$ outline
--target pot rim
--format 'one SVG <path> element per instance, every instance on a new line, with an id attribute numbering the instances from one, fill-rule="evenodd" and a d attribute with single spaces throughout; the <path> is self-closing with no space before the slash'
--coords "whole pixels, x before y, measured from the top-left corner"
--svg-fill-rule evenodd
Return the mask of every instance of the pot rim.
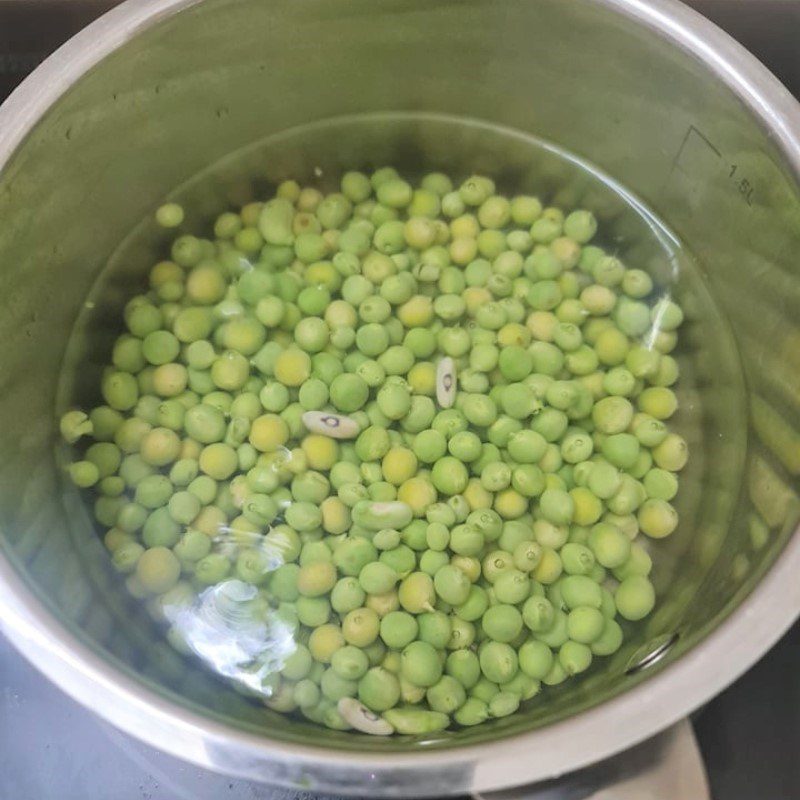
<path id="1" fill-rule="evenodd" d="M 451 747 L 436 752 L 370 753 L 278 741 L 233 728 L 167 700 L 113 667 L 60 623 L 0 552 L 0 626 L 27 658 L 61 689 L 125 732 L 176 756 L 221 772 L 296 786 L 300 774 L 310 790 L 407 797 L 431 794 L 424 777 L 446 770 L 448 782 L 439 794 L 497 789 L 551 778 L 584 767 L 635 745 L 687 715 L 742 674 L 787 630 L 800 612 L 800 536 L 794 535 L 747 598 L 701 641 L 671 665 L 619 695 L 564 720 L 487 743 Z M 734 91 L 776 143 L 792 173 L 800 180 L 800 107 L 785 87 L 752 55 L 707 19 L 675 0 L 591 0 L 650 29 L 703 63 Z M 202 0 L 127 0 L 69 40 L 27 77 L 0 108 L 0 171 L 48 109 L 96 64 L 137 35 L 166 18 L 197 4 Z M 292 762 L 289 774 L 280 767 Z"/>

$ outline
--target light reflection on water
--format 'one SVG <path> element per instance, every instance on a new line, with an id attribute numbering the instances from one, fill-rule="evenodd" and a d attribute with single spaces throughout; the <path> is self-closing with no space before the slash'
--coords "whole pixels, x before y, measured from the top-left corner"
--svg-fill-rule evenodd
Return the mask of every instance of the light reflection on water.
<path id="1" fill-rule="evenodd" d="M 297 629 L 292 620 L 270 605 L 266 592 L 251 583 L 232 578 L 207 587 L 193 597 L 184 594 L 162 606 L 163 615 L 170 624 L 173 641 L 177 639 L 185 650 L 190 651 L 214 672 L 229 679 L 242 689 L 264 698 L 272 697 L 275 689 L 276 678 L 287 660 L 297 649 L 296 637 Z M 250 571 L 261 576 L 262 581 L 286 562 L 286 550 L 292 546 L 285 533 L 279 528 L 287 502 L 279 502 L 277 516 L 264 532 L 247 530 L 221 525 L 213 539 L 213 551 L 234 562 L 242 555 L 247 556 Z M 263 466 L 277 475 L 292 459 L 292 452 L 281 446 Z M 240 508 L 246 503 L 252 490 L 241 484 L 241 493 L 233 492 L 234 503 Z"/>
<path id="2" fill-rule="evenodd" d="M 281 618 L 255 586 L 236 579 L 230 579 L 206 588 L 188 605 L 170 607 L 164 612 L 187 647 L 215 672 L 230 679 L 255 694 L 270 698 L 274 687 L 269 679 L 282 669 L 287 659 L 296 650 L 295 629 L 287 620 Z"/>

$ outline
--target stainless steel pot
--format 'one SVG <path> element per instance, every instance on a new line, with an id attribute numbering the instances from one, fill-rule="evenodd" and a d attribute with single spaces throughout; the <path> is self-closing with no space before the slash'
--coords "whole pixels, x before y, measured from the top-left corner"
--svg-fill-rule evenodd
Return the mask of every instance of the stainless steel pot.
<path id="1" fill-rule="evenodd" d="M 130 0 L 78 35 L 41 66 L 0 109 L 0 331 L 4 345 L 0 361 L 0 625 L 25 655 L 62 688 L 121 728 L 173 754 L 231 774 L 317 790 L 405 797 L 491 789 L 560 775 L 632 746 L 687 714 L 739 675 L 773 644 L 800 611 L 800 537 L 793 536 L 800 506 L 793 483 L 800 472 L 800 281 L 800 111 L 795 101 L 758 62 L 712 25 L 677 2 L 627 0 L 512 0 L 493 2 L 187 0 Z M 423 742 L 369 740 L 349 734 L 324 734 L 251 705 L 178 659 L 122 596 L 75 495 L 65 489 L 54 454 L 57 389 L 68 333 L 98 275 L 130 230 L 170 191 L 227 154 L 264 139 L 186 190 L 204 215 L 225 199 L 247 199 L 255 163 L 270 178 L 321 163 L 327 168 L 390 159 L 531 173 L 533 182 L 557 178 L 572 199 L 587 202 L 594 189 L 564 159 L 529 161 L 522 133 L 554 142 L 603 169 L 643 199 L 681 238 L 698 260 L 700 282 L 678 275 L 676 289 L 689 309 L 684 364 L 692 375 L 682 398 L 695 456 L 679 534 L 665 547 L 655 576 L 662 606 L 620 653 L 571 691 L 557 692 L 517 716 Z M 141 273 L 153 253 L 139 245 L 115 252 L 121 274 Z M 626 222 L 614 219 L 623 254 L 646 260 Z M 85 339 L 70 350 L 90 374 L 102 353 L 83 349 Z M 722 327 L 710 325 L 704 285 L 727 321 Z M 111 318 L 120 298 L 110 291 L 98 316 Z M 671 263 L 647 264 L 670 278 Z"/>

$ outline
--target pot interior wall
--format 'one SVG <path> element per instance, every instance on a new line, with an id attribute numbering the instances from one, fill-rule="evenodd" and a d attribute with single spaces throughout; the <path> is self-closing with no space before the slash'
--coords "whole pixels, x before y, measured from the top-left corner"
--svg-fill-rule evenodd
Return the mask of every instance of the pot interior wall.
<path id="1" fill-rule="evenodd" d="M 107 357 L 119 308 L 166 246 L 155 229 L 139 222 L 179 186 L 200 224 L 230 202 L 245 202 L 285 175 L 313 177 L 313 166 L 322 167 L 322 184 L 340 169 L 393 163 L 413 169 L 486 170 L 508 188 L 536 191 L 560 204 L 597 207 L 623 258 L 649 268 L 685 305 L 688 320 L 679 358 L 686 374 L 679 424 L 694 453 L 680 501 L 682 525 L 674 538 L 658 546 L 659 611 L 632 630 L 628 645 L 582 680 L 548 692 L 520 715 L 444 736 L 428 748 L 473 742 L 546 724 L 631 687 L 699 641 L 741 601 L 778 554 L 797 521 L 798 501 L 791 484 L 797 472 L 800 347 L 796 253 L 800 230 L 798 182 L 744 106 L 696 60 L 595 2 L 418 3 L 353 0 L 343 4 L 207 0 L 161 20 L 96 66 L 53 106 L 0 173 L 0 329 L 4 343 L 0 372 L 0 538 L 7 555 L 59 618 L 107 658 L 170 697 L 237 725 L 268 730 L 271 737 L 318 742 L 321 731 L 255 706 L 174 653 L 121 588 L 79 497 L 60 477 L 54 422 L 68 402 L 91 401 L 99 366 Z M 697 266 L 666 258 L 641 220 L 574 162 L 505 128 L 555 143 L 607 173 L 643 200 L 683 241 Z M 408 748 L 414 742 L 378 741 L 324 731 L 325 742 L 346 748 Z M 631 662 L 667 639 L 673 646 L 655 666 L 628 674 Z M 67 341 L 91 291 L 100 302 L 67 350 Z M 752 533 L 759 519 L 772 531 L 766 540 Z M 203 179 L 186 182 L 213 164 Z M 344 115 L 333 124 L 310 124 Z"/>

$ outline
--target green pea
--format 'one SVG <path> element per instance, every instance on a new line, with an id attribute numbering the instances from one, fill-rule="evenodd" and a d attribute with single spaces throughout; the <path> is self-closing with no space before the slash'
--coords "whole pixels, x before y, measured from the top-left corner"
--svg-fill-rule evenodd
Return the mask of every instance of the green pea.
<path id="1" fill-rule="evenodd" d="M 209 554 L 212 543 L 211 539 L 205 534 L 199 531 L 188 530 L 174 546 L 173 551 L 178 558 L 183 562 L 197 562 Z"/>
<path id="2" fill-rule="evenodd" d="M 461 707 L 454 714 L 454 718 L 457 723 L 466 727 L 477 725 L 485 721 L 489 716 L 489 712 L 487 703 L 475 697 L 469 697 Z"/>
<path id="3" fill-rule="evenodd" d="M 380 636 L 387 646 L 393 649 L 402 649 L 411 643 L 418 634 L 418 624 L 413 615 L 403 611 L 394 611 L 383 617 L 380 624 Z"/>
<path id="4" fill-rule="evenodd" d="M 417 559 L 413 550 L 404 544 L 401 544 L 394 548 L 383 551 L 380 555 L 379 560 L 383 563 L 391 567 L 401 578 L 410 575 L 417 565 Z"/>
<path id="5" fill-rule="evenodd" d="M 400 734 L 413 734 L 417 735 L 435 733 L 443 730 L 449 725 L 449 718 L 446 714 L 430 710 L 410 707 L 406 708 L 393 708 L 385 711 L 383 716 L 394 728 Z"/>
<path id="6" fill-rule="evenodd" d="M 494 594 L 499 603 L 515 605 L 526 599 L 530 593 L 531 586 L 530 579 L 524 572 L 514 569 L 506 572 L 497 579 L 494 584 Z"/>
<path id="7" fill-rule="evenodd" d="M 486 611 L 489 605 L 489 598 L 485 589 L 477 585 L 472 585 L 469 590 L 469 594 L 465 602 L 455 607 L 455 613 L 461 619 L 470 622 L 474 622 L 480 619 Z"/>
<path id="8" fill-rule="evenodd" d="M 301 532 L 313 530 L 321 525 L 322 519 L 321 511 L 315 504 L 308 502 L 296 502 L 289 505 L 285 511 L 285 517 L 288 524 L 296 530 Z"/>
<path id="9" fill-rule="evenodd" d="M 366 598 L 366 593 L 362 588 L 356 577 L 346 577 L 338 580 L 331 591 L 330 601 L 333 609 L 340 614 L 345 614 L 358 608 L 362 607 Z"/>
<path id="10" fill-rule="evenodd" d="M 471 587 L 471 583 L 465 574 L 458 568 L 448 564 L 440 568 L 434 576 L 434 587 L 437 595 L 450 605 L 458 606 L 467 601 Z"/>
<path id="11" fill-rule="evenodd" d="M 349 681 L 356 681 L 363 677 L 369 668 L 369 661 L 367 656 L 364 651 L 356 647 L 350 645 L 346 645 L 333 653 L 331 660 L 331 669 L 340 677 Z"/>
<path id="12" fill-rule="evenodd" d="M 594 216 L 590 211 L 580 210 L 576 210 L 568 215 L 564 221 L 564 233 L 579 243 L 584 244 L 591 240 L 596 232 L 597 228 L 597 222 Z"/>
<path id="13" fill-rule="evenodd" d="M 441 567 L 449 563 L 450 556 L 446 552 L 429 549 L 424 551 L 419 558 L 419 570 L 433 577 Z"/>
<path id="14" fill-rule="evenodd" d="M 357 375 L 351 374 L 343 374 L 335 377 L 330 386 L 330 399 L 336 409 L 344 413 L 348 413 L 358 410 L 366 403 L 369 393 L 369 388 L 365 381 Z"/>
<path id="15" fill-rule="evenodd" d="M 344 173 L 340 182 L 342 194 L 352 202 L 359 203 L 367 199 L 372 193 L 372 186 L 368 177 L 362 173 L 354 171 Z"/>
<path id="16" fill-rule="evenodd" d="M 568 641 L 563 644 L 559 650 L 558 657 L 559 662 L 567 675 L 574 675 L 583 672 L 590 666 L 592 659 L 592 652 L 588 645 L 574 641 Z"/>
<path id="17" fill-rule="evenodd" d="M 618 650 L 622 643 L 623 639 L 623 633 L 621 628 L 615 620 L 606 618 L 603 631 L 590 645 L 591 650 L 594 655 L 605 656 L 611 655 Z"/>
<path id="18" fill-rule="evenodd" d="M 269 581 L 269 590 L 274 597 L 281 601 L 294 602 L 300 597 L 297 581 L 300 568 L 298 564 L 285 564 L 278 567 L 271 575 Z"/>
<path id="19" fill-rule="evenodd" d="M 399 682 L 395 675 L 381 667 L 371 667 L 359 681 L 358 686 L 358 699 L 374 712 L 385 712 L 392 708 L 400 700 L 400 687 Z"/>
<path id="20" fill-rule="evenodd" d="M 508 691 L 501 691 L 489 701 L 489 711 L 490 715 L 497 718 L 507 716 L 516 712 L 519 707 L 520 701 L 520 696 L 514 692 Z"/>
<path id="21" fill-rule="evenodd" d="M 614 598 L 620 615 L 629 620 L 636 621 L 641 619 L 648 615 L 654 606 L 655 600 L 655 593 L 652 585 L 646 577 L 634 575 L 624 579 L 617 588 Z"/>
<path id="22" fill-rule="evenodd" d="M 634 435 L 626 433 L 618 433 L 609 436 L 603 440 L 601 447 L 601 451 L 611 464 L 622 469 L 628 469 L 633 466 L 639 455 L 640 447 L 639 442 Z"/>
<path id="23" fill-rule="evenodd" d="M 442 665 L 436 649 L 428 643 L 423 641 L 413 641 L 404 648 L 401 655 L 401 673 L 404 678 L 414 685 L 422 687 L 433 687 L 442 677 Z"/>
<path id="24" fill-rule="evenodd" d="M 458 555 L 467 556 L 475 556 L 481 553 L 483 550 L 485 540 L 483 535 L 480 530 L 467 524 L 463 524 L 455 527 L 450 534 L 449 545 L 451 550 Z"/>
<path id="25" fill-rule="evenodd" d="M 550 648 L 542 642 L 534 639 L 529 639 L 523 644 L 519 650 L 519 666 L 521 671 L 528 676 L 537 680 L 542 680 L 549 672 L 552 667 L 554 657 Z"/>
<path id="26" fill-rule="evenodd" d="M 448 495 L 458 495 L 466 488 L 469 477 L 467 470 L 463 463 L 455 458 L 448 456 L 436 460 L 431 473 L 431 481 L 438 491 Z"/>
<path id="27" fill-rule="evenodd" d="M 398 581 L 399 577 L 395 570 L 383 563 L 378 561 L 374 561 L 365 565 L 360 571 L 358 577 L 359 583 L 364 591 L 370 594 L 383 594 L 392 590 Z"/>
<path id="28" fill-rule="evenodd" d="M 331 607 L 329 601 L 324 597 L 318 597 L 300 596 L 296 602 L 297 616 L 300 623 L 309 627 L 316 628 L 326 623 L 330 617 Z"/>
<path id="29" fill-rule="evenodd" d="M 386 383 L 379 391 L 377 395 L 377 400 L 378 406 L 383 414 L 390 420 L 396 420 L 401 418 L 406 415 L 410 408 L 411 402 L 411 396 L 408 388 L 401 384 L 397 383 Z"/>
<path id="30" fill-rule="evenodd" d="M 447 450 L 447 441 L 443 433 L 437 430 L 431 429 L 420 431 L 416 436 L 413 443 L 413 452 L 421 462 L 428 464 L 434 463 L 443 457 Z"/>
<path id="31" fill-rule="evenodd" d="M 489 641 L 479 650 L 479 660 L 482 673 L 489 681 L 496 683 L 504 683 L 512 679 L 518 670 L 518 657 L 516 652 L 510 645 L 497 641 Z"/>
<path id="32" fill-rule="evenodd" d="M 482 627 L 485 633 L 496 642 L 511 642 L 521 633 L 523 625 L 523 619 L 521 614 L 513 605 L 500 603 L 490 607 L 484 614 L 481 621 Z"/>
<path id="33" fill-rule="evenodd" d="M 562 596 L 568 608 L 573 609 L 579 606 L 585 606 L 595 608 L 600 608 L 602 598 L 600 587 L 590 578 L 583 575 L 571 575 L 564 578 L 560 583 Z"/>
<path id="34" fill-rule="evenodd" d="M 224 415 L 220 410 L 207 403 L 201 403 L 189 409 L 184 418 L 184 426 L 187 434 L 197 441 L 206 444 L 221 441 L 224 437 L 226 428 Z"/>
<path id="35" fill-rule="evenodd" d="M 474 687 L 481 677 L 481 669 L 479 660 L 476 654 L 470 650 L 467 649 L 453 650 L 447 657 L 445 668 L 447 674 L 455 679 L 463 688 L 468 690 Z"/>
<path id="36" fill-rule="evenodd" d="M 543 597 L 532 595 L 524 604 L 522 610 L 522 616 L 524 624 L 535 634 L 540 634 L 552 629 L 556 616 L 555 610 L 549 600 Z"/>
<path id="37" fill-rule="evenodd" d="M 431 709 L 444 714 L 451 714 L 463 705 L 466 700 L 466 694 L 465 687 L 454 677 L 448 674 L 443 676 L 432 686 L 426 691 L 426 698 Z"/>

